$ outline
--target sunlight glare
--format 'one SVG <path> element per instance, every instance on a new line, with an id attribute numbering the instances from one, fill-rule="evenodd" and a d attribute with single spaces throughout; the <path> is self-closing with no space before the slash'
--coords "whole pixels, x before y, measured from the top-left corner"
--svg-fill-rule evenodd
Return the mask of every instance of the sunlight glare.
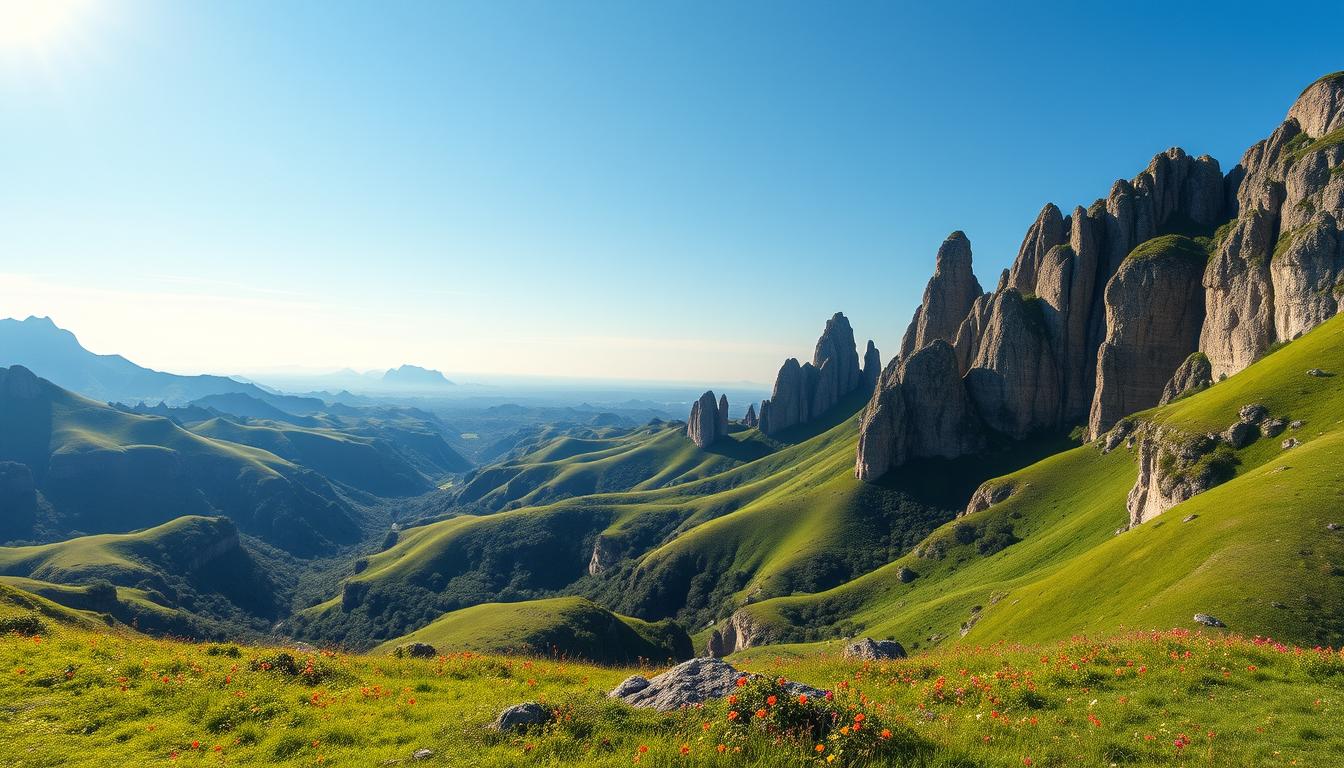
<path id="1" fill-rule="evenodd" d="M 93 0 L 0 0 L 0 51 L 24 51 L 40 53 L 55 45 L 86 12 Z"/>

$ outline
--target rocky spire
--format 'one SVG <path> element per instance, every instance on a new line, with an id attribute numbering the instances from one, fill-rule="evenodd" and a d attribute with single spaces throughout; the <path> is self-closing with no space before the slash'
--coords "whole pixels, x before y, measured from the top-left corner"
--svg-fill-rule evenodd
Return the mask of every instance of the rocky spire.
<path id="1" fill-rule="evenodd" d="M 754 403 L 749 405 L 743 420 L 743 424 L 749 428 L 753 428 L 758 426 L 758 418 Z"/>
<path id="2" fill-rule="evenodd" d="M 1061 400 L 1058 369 L 1045 323 L 1040 299 L 1027 300 L 1015 289 L 1009 288 L 995 295 L 976 357 L 965 377 L 966 387 L 978 413 L 987 425 L 1001 433 L 1019 440 L 1037 431 L 1057 427 Z"/>
<path id="3" fill-rule="evenodd" d="M 944 241 L 937 253 L 934 272 L 926 287 L 922 301 L 903 339 L 901 356 L 906 357 L 937 339 L 954 342 L 959 328 L 977 297 L 981 295 L 981 287 L 973 272 L 971 244 L 963 232 L 954 230 Z"/>
<path id="4" fill-rule="evenodd" d="M 726 433 L 726 429 L 721 432 L 720 425 L 719 406 L 712 391 L 706 391 L 697 401 L 693 403 L 687 425 L 687 435 L 694 444 L 702 448 L 708 447 Z"/>
<path id="5" fill-rule="evenodd" d="M 864 356 L 861 379 L 862 385 L 865 389 L 870 390 L 875 386 L 881 374 L 881 361 L 880 354 L 873 341 L 868 340 Z"/>
<path id="6" fill-rule="evenodd" d="M 1035 293 L 1036 285 L 1041 262 L 1050 249 L 1067 242 L 1068 232 L 1059 208 L 1054 203 L 1047 203 L 1041 210 L 1026 234 L 1009 274 L 1007 286 L 1018 289 L 1022 293 Z"/>
<path id="7" fill-rule="evenodd" d="M 716 428 L 717 432 L 717 436 L 721 437 L 728 434 L 729 416 L 729 405 L 726 393 L 720 396 L 717 407 L 717 423 Z"/>
<path id="8" fill-rule="evenodd" d="M 852 329 L 843 313 L 837 313 L 828 320 L 816 345 L 812 362 L 800 365 L 794 357 L 786 360 L 778 373 L 770 400 L 762 403 L 759 422 L 761 432 L 775 434 L 821 415 L 860 386 L 862 375 Z"/>

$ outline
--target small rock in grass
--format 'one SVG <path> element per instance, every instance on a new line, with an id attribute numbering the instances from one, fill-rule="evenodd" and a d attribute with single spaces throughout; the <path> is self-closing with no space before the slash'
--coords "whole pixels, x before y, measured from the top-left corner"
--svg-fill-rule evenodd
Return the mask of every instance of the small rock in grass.
<path id="1" fill-rule="evenodd" d="M 1288 427 L 1293 430 L 1300 429 L 1304 424 L 1303 420 L 1294 420 L 1289 423 Z"/>
<path id="2" fill-rule="evenodd" d="M 1287 606 L 1281 602 L 1276 601 L 1271 603 L 1271 606 L 1276 609 L 1286 609 Z"/>
<path id="3" fill-rule="evenodd" d="M 1285 419 L 1277 418 L 1265 420 L 1261 425 L 1261 433 L 1266 437 L 1274 437 L 1281 433 L 1286 427 Z"/>
<path id="4" fill-rule="evenodd" d="M 1334 375 L 1318 368 L 1314 368 L 1307 371 L 1307 375 L 1314 377 L 1328 377 Z"/>
<path id="5" fill-rule="evenodd" d="M 917 573 L 908 567 L 901 567 L 898 572 L 898 579 L 903 583 L 909 583 L 919 576 Z"/>
<path id="6" fill-rule="evenodd" d="M 550 710 L 535 702 L 524 702 L 507 708 L 501 712 L 493 724 L 493 728 L 500 731 L 525 730 L 530 727 L 545 724 L 551 720 L 552 714 Z"/>
<path id="7" fill-rule="evenodd" d="M 1198 518 L 1198 514 L 1191 514 L 1182 519 L 1181 523 L 1187 523 L 1192 521 Z"/>
<path id="8" fill-rule="evenodd" d="M 1215 617 L 1208 614 L 1200 613 L 1196 613 L 1193 618 L 1194 621 L 1201 624 L 1212 627 L 1226 627 L 1225 623 Z"/>
<path id="9" fill-rule="evenodd" d="M 1330 531 L 1337 531 L 1344 527 L 1337 523 L 1330 523 L 1325 527 Z"/>
<path id="10" fill-rule="evenodd" d="M 1251 423 L 1244 421 L 1238 421 L 1229 427 L 1222 435 L 1223 440 L 1236 449 L 1240 449 L 1248 445 L 1255 440 L 1256 432 L 1256 427 Z"/>
<path id="11" fill-rule="evenodd" d="M 1284 451 L 1298 446 L 1301 444 L 1299 440 L 1295 438 L 1289 438 L 1281 442 L 1281 447 Z"/>
<path id="12" fill-rule="evenodd" d="M 431 758 L 435 753 L 431 750 L 426 748 L 422 748 L 415 751 L 412 756 L 414 760 L 423 760 Z"/>
<path id="13" fill-rule="evenodd" d="M 1268 416 L 1268 410 L 1264 405 L 1257 403 L 1244 405 L 1239 411 L 1239 417 L 1242 422 L 1250 424 L 1258 424 Z"/>

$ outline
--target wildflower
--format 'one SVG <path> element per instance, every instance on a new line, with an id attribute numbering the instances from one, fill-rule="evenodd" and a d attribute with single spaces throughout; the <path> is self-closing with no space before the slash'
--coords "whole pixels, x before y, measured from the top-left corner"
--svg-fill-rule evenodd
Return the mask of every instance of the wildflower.
<path id="1" fill-rule="evenodd" d="M 860 723 L 864 721 L 866 716 L 862 713 L 855 714 L 854 720 L 856 723 Z"/>
<path id="2" fill-rule="evenodd" d="M 707 731 L 711 729 L 711 723 L 709 722 L 705 722 L 703 723 L 702 724 L 702 730 Z"/>
<path id="3" fill-rule="evenodd" d="M 819 743 L 814 748 L 817 753 L 821 753 L 825 751 L 825 745 Z"/>
<path id="4" fill-rule="evenodd" d="M 768 696 L 766 701 L 768 706 L 774 706 L 777 702 L 777 696 L 773 695 Z"/>
<path id="5" fill-rule="evenodd" d="M 744 687 L 747 683 L 747 678 L 744 676 L 737 678 L 736 685 L 739 687 Z"/>
<path id="6" fill-rule="evenodd" d="M 689 754 L 690 748 L 688 744 L 682 744 L 680 747 L 680 754 L 684 756 Z"/>
<path id="7" fill-rule="evenodd" d="M 727 746 L 723 743 L 719 743 L 715 749 L 721 754 L 727 750 Z"/>
<path id="8" fill-rule="evenodd" d="M 730 705 L 735 705 L 738 700 L 738 695 L 734 694 L 729 695 L 727 700 Z"/>
<path id="9" fill-rule="evenodd" d="M 767 711 L 763 708 L 757 710 L 755 714 L 757 718 L 765 718 L 767 715 Z"/>
<path id="10" fill-rule="evenodd" d="M 809 697 L 805 694 L 800 694 L 798 698 L 798 703 L 801 705 L 806 705 Z"/>
<path id="11" fill-rule="evenodd" d="M 1029 757 L 1023 757 L 1023 766 L 1033 766 L 1033 760 Z"/>
<path id="12" fill-rule="evenodd" d="M 198 740 L 194 740 L 191 745 L 191 748 L 194 750 L 199 749 L 200 745 L 200 743 Z"/>
<path id="13" fill-rule="evenodd" d="M 734 710 L 729 712 L 727 716 L 728 720 L 731 721 L 737 720 L 739 716 L 739 712 Z"/>
<path id="14" fill-rule="evenodd" d="M 880 732 L 880 737 L 883 739 L 887 739 L 891 738 L 892 733 L 889 729 L 885 728 Z"/>

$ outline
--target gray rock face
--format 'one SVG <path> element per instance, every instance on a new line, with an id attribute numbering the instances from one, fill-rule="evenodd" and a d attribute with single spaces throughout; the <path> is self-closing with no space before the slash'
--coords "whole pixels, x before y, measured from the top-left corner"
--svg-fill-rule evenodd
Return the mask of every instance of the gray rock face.
<path id="1" fill-rule="evenodd" d="M 1203 352 L 1195 352 L 1186 358 L 1163 388 L 1159 404 L 1166 404 L 1186 395 L 1199 391 L 1212 385 L 1213 381 L 1211 364 L 1208 357 Z"/>
<path id="2" fill-rule="evenodd" d="M 1054 427 L 1058 422 L 1061 404 L 1060 377 L 1038 298 L 1028 303 L 1016 289 L 1010 288 L 995 295 L 986 327 L 975 359 L 965 377 L 966 388 L 980 418 L 991 429 L 1020 440 L 1038 430 Z"/>
<path id="3" fill-rule="evenodd" d="M 893 358 L 882 373 L 861 419 L 855 474 L 858 479 L 870 483 L 906 461 L 907 431 L 905 402 L 901 387 L 899 358 Z"/>
<path id="4" fill-rule="evenodd" d="M 682 663 L 648 680 L 647 685 L 627 695 L 617 696 L 615 691 L 609 694 L 633 706 L 661 711 L 673 711 L 727 696 L 736 690 L 739 678 L 753 678 L 757 676 L 740 672 L 727 662 L 713 658 L 695 658 Z M 802 684 L 790 682 L 785 687 L 791 695 L 823 696 L 825 692 Z"/>
<path id="5" fill-rule="evenodd" d="M 959 373 L 955 353 L 945 340 L 936 340 L 904 360 L 893 360 L 882 374 L 862 418 L 855 475 L 861 480 L 872 481 L 913 457 L 934 457 L 953 458 L 981 451 L 985 444 L 984 428 L 976 415 Z"/>
<path id="6" fill-rule="evenodd" d="M 552 711 L 537 702 L 525 702 L 508 707 L 500 713 L 492 725 L 495 730 L 504 731 L 524 731 L 530 728 L 548 723 L 552 718 Z"/>
<path id="7" fill-rule="evenodd" d="M 1319 137 L 1344 127 L 1344 73 L 1337 72 L 1319 79 L 1305 90 L 1290 109 L 1288 117 L 1298 122 L 1304 132 L 1314 137 Z"/>
<path id="8" fill-rule="evenodd" d="M 1344 217 L 1344 210 L 1333 213 L 1318 211 L 1308 222 L 1280 236 L 1280 242 L 1288 240 L 1286 248 L 1281 245 L 1270 263 L 1269 269 L 1275 297 L 1274 312 L 1275 328 L 1279 339 L 1290 340 L 1334 316 L 1340 309 L 1339 302 L 1344 271 L 1344 237 L 1339 228 L 1337 216 Z"/>
<path id="9" fill-rule="evenodd" d="M 880 641 L 865 637 L 849 644 L 844 648 L 843 657 L 868 661 L 875 661 L 907 658 L 907 653 L 900 643 L 890 640 L 884 640 Z"/>
<path id="10" fill-rule="evenodd" d="M 1035 292 L 1042 261 L 1047 253 L 1053 248 L 1068 242 L 1068 229 L 1058 207 L 1048 202 L 1042 209 L 1026 234 L 1009 274 L 1007 285 L 1023 293 L 1029 294 Z"/>
<path id="11" fill-rule="evenodd" d="M 932 342 L 939 339 L 952 343 L 972 304 L 982 291 L 973 271 L 970 242 L 961 231 L 951 233 L 938 250 L 934 273 L 926 287 L 921 305 L 903 342 L 901 356 L 907 357 Z"/>
<path id="12" fill-rule="evenodd" d="M 418 642 L 411 642 L 399 645 L 394 650 L 393 654 L 399 658 L 435 658 L 438 654 L 436 648 L 429 644 Z"/>
<path id="13" fill-rule="evenodd" d="M 747 611 L 739 610 L 733 613 L 725 624 L 712 632 L 707 643 L 707 652 L 710 657 L 722 657 L 755 646 L 763 640 L 761 632 L 752 616 Z"/>
<path id="14" fill-rule="evenodd" d="M 827 323 L 817 343 L 812 363 L 800 365 L 794 357 L 786 360 L 778 373 L 770 400 L 762 403 L 759 418 L 759 429 L 770 436 L 822 415 L 861 385 L 862 375 L 852 329 L 843 313 L 836 313 Z"/>
<path id="15" fill-rule="evenodd" d="M 715 442 L 726 433 L 726 427 L 720 432 L 721 419 L 719 406 L 712 391 L 706 391 L 692 406 L 687 425 L 687 436 L 695 445 L 701 448 L 706 448 Z M 724 410 L 726 414 L 726 400 Z"/>
<path id="16" fill-rule="evenodd" d="M 1270 255 L 1274 249 L 1275 226 L 1274 217 L 1262 211 L 1249 211 L 1237 220 L 1230 232 L 1215 249 L 1203 276 L 1206 298 L 1206 317 L 1201 331 L 1200 346 L 1210 360 L 1210 377 L 1214 379 L 1237 372 L 1250 364 L 1267 350 L 1274 340 L 1274 290 L 1269 271 Z"/>
<path id="17" fill-rule="evenodd" d="M 1185 238 L 1162 237 L 1146 244 L 1127 259 L 1105 289 L 1107 336 L 1099 351 L 1097 385 L 1089 421 L 1089 435 L 1100 436 L 1125 415 L 1157 405 L 1167 380 L 1196 348 L 1204 318 L 1203 251 Z"/>
<path id="18" fill-rule="evenodd" d="M 743 419 L 743 424 L 748 427 L 751 428 L 758 426 L 758 419 L 754 403 L 749 405 L 747 411 Z"/>
<path id="19" fill-rule="evenodd" d="M 729 404 L 725 393 L 720 396 L 717 407 L 717 420 L 716 429 L 718 438 L 728 435 L 729 419 Z"/>
<path id="20" fill-rule="evenodd" d="M 861 379 L 861 386 L 870 391 L 875 387 L 882 371 L 882 367 L 880 354 L 873 341 L 868 340 L 864 356 Z"/>
<path id="21" fill-rule="evenodd" d="M 1160 515 L 1172 507 L 1226 480 L 1227 476 L 1219 473 L 1218 467 L 1200 461 L 1216 450 L 1221 438 L 1216 435 L 1191 438 L 1180 433 L 1168 431 L 1146 423 L 1136 431 L 1139 469 L 1138 477 L 1127 498 L 1127 507 L 1130 517 L 1129 527 L 1135 527 Z M 1256 428 L 1240 421 L 1254 434 Z"/>

